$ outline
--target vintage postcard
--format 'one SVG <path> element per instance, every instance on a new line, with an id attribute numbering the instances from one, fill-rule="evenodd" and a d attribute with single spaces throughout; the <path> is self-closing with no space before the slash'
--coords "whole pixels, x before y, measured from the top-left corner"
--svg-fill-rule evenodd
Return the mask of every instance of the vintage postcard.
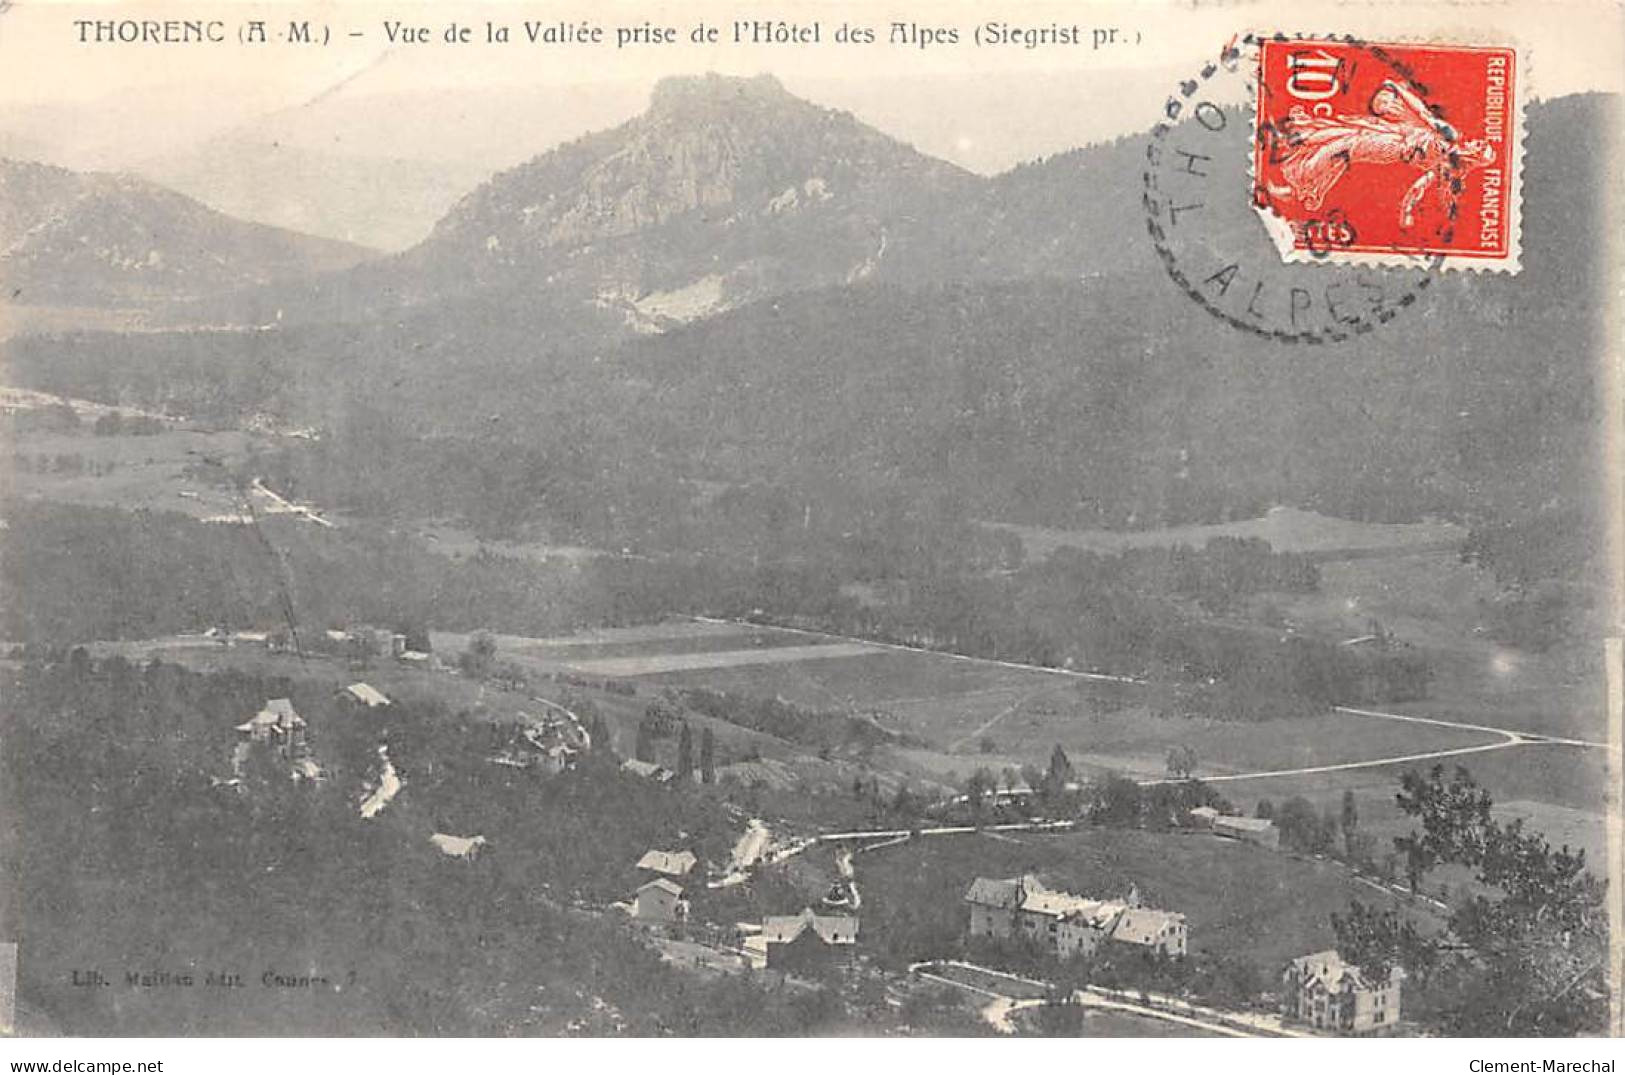
<path id="1" fill-rule="evenodd" d="M 1621 1034 L 1621 134 L 1625 16 L 1617 3 L 891 3 L 240 2 L 0 2 L 0 1024 L 14 1048 L 57 1037 L 1165 1037 L 1595 1039 Z"/>

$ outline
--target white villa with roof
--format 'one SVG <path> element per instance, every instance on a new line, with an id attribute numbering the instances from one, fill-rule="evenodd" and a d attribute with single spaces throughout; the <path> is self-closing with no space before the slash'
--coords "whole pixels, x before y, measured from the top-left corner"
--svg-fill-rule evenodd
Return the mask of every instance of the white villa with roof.
<path id="1" fill-rule="evenodd" d="M 1394 965 L 1383 980 L 1370 980 L 1357 966 L 1345 962 L 1336 950 L 1327 950 L 1293 960 L 1283 971 L 1282 1010 L 1287 1016 L 1319 1029 L 1345 1034 L 1365 1035 L 1382 1033 L 1392 1028 L 1400 1019 L 1403 970 Z"/>
<path id="2" fill-rule="evenodd" d="M 1062 958 L 1092 955 L 1107 940 L 1176 958 L 1185 956 L 1187 949 L 1187 926 L 1183 914 L 1138 906 L 1136 895 L 1123 900 L 1094 899 L 1048 888 L 1034 875 L 1005 879 L 976 878 L 964 897 L 970 906 L 969 937 L 1004 939 L 1020 937 L 1044 946 Z"/>

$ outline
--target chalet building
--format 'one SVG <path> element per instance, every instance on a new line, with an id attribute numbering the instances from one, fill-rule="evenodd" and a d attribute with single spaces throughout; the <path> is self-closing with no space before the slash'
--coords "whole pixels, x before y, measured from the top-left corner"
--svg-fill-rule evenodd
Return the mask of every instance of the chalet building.
<path id="1" fill-rule="evenodd" d="M 637 890 L 633 911 L 634 916 L 640 920 L 656 923 L 675 924 L 686 921 L 689 907 L 688 901 L 683 898 L 683 887 L 668 879 L 663 877 L 647 882 Z"/>
<path id="2" fill-rule="evenodd" d="M 233 777 L 218 784 L 240 788 L 246 766 L 254 750 L 263 748 L 271 750 L 288 764 L 290 776 L 295 780 L 320 781 L 328 775 L 311 754 L 306 737 L 306 722 L 294 709 L 288 698 L 268 699 L 265 707 L 244 723 L 236 726 L 239 737 L 232 754 Z"/>
<path id="3" fill-rule="evenodd" d="M 1187 953 L 1187 927 L 1183 914 L 1139 907 L 1137 895 L 1125 900 L 1099 900 L 1050 889 L 1032 875 L 1006 879 L 976 878 L 964 898 L 970 906 L 969 938 L 1008 940 L 1018 938 L 1046 949 L 1063 958 L 1092 955 L 1109 941 L 1136 949 L 1179 959 Z"/>
<path id="4" fill-rule="evenodd" d="M 819 915 L 809 908 L 795 916 L 769 916 L 762 922 L 761 943 L 765 948 L 765 961 L 768 968 L 793 973 L 813 973 L 850 962 L 854 955 L 859 928 L 858 918 L 841 915 Z"/>
<path id="5" fill-rule="evenodd" d="M 236 729 L 244 740 L 251 743 L 270 744 L 286 757 L 302 756 L 306 748 L 306 722 L 294 709 L 289 698 L 269 699 L 264 708 Z"/>
<path id="6" fill-rule="evenodd" d="M 638 869 L 676 878 L 685 877 L 697 863 L 697 857 L 691 852 L 686 850 L 675 852 L 659 850 L 649 850 L 640 859 L 637 864 Z"/>
<path id="7" fill-rule="evenodd" d="M 1400 1020 L 1403 971 L 1397 966 L 1391 969 L 1385 981 L 1368 981 L 1359 968 L 1345 962 L 1334 949 L 1294 959 L 1283 971 L 1282 1010 L 1286 1016 L 1320 1030 L 1349 1035 L 1374 1035 L 1390 1031 Z"/>

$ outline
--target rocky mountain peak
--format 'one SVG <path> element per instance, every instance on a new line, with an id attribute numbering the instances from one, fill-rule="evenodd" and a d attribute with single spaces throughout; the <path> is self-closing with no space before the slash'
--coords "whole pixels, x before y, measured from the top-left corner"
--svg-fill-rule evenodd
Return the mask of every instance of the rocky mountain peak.
<path id="1" fill-rule="evenodd" d="M 790 106 L 813 107 L 790 94 L 774 76 L 765 73 L 750 77 L 734 77 L 709 73 L 698 76 L 675 76 L 662 79 L 652 90 L 649 112 L 653 116 L 667 116 L 709 112 L 731 106 Z"/>
<path id="2" fill-rule="evenodd" d="M 819 229 L 834 226 L 853 235 L 864 253 L 843 255 L 841 275 L 861 264 L 887 223 L 925 189 L 969 180 L 958 168 L 923 156 L 852 117 L 793 96 L 773 76 L 735 77 L 707 74 L 663 79 L 653 89 L 649 110 L 616 128 L 584 136 L 492 178 L 453 208 L 415 255 L 493 270 L 569 258 L 571 271 L 588 246 L 599 259 L 607 253 L 594 245 L 662 230 L 663 251 L 681 251 L 714 272 L 718 259 L 743 263 L 783 245 L 782 229 L 787 220 L 817 217 Z M 658 256 L 649 248 L 628 252 L 608 275 L 632 290 L 662 287 L 645 279 Z M 760 231 L 764 221 L 772 221 L 773 241 Z M 624 264 L 640 266 L 633 283 Z"/>

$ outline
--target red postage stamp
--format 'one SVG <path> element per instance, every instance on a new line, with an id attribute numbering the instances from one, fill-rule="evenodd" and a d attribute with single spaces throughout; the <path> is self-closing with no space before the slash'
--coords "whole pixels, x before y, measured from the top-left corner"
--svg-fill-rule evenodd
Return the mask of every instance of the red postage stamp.
<path id="1" fill-rule="evenodd" d="M 1518 269 L 1522 117 L 1519 55 L 1515 48 L 1432 44 L 1373 44 L 1341 40 L 1270 39 L 1260 44 L 1254 138 L 1254 200 L 1287 260 L 1426 265 L 1442 268 Z"/>

